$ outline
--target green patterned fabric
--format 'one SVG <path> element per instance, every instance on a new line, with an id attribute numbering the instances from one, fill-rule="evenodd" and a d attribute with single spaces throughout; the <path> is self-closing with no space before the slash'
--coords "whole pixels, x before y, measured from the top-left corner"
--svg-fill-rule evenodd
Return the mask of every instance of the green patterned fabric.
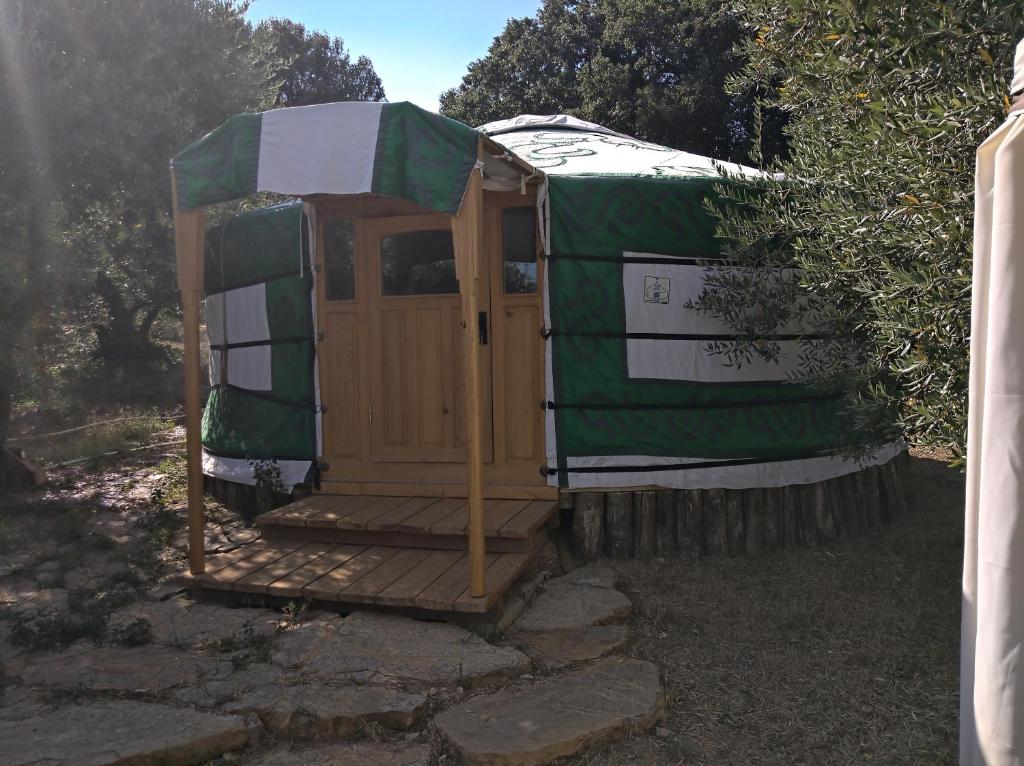
<path id="1" fill-rule="evenodd" d="M 245 343 L 238 349 L 227 348 L 227 356 L 260 346 L 269 349 L 271 390 L 250 390 L 234 385 L 215 387 L 210 393 L 203 419 L 203 444 L 208 453 L 229 458 L 311 460 L 316 458 L 315 350 L 311 292 L 314 286 L 309 261 L 308 223 L 301 203 L 293 202 L 235 216 L 207 233 L 205 267 L 207 296 L 230 296 L 232 292 L 262 290 L 268 335 L 258 341 Z"/>
<path id="2" fill-rule="evenodd" d="M 411 103 L 387 104 L 381 113 L 374 167 L 372 189 L 374 193 L 407 199 L 429 209 L 454 214 L 459 210 L 469 178 L 477 159 L 478 132 L 459 122 L 429 112 Z"/>
<path id="3" fill-rule="evenodd" d="M 708 383 L 630 378 L 627 367 L 622 253 L 632 252 L 706 259 L 719 255 L 712 218 L 703 208 L 703 199 L 713 192 L 711 179 L 666 180 L 643 178 L 550 176 L 551 254 L 547 270 L 550 310 L 556 433 L 559 466 L 564 469 L 566 458 L 600 455 L 641 455 L 715 459 L 770 458 L 821 452 L 837 444 L 835 400 L 824 398 L 806 386 L 786 382 Z"/>
<path id="4" fill-rule="evenodd" d="M 178 204 L 183 208 L 193 208 L 244 197 L 256 191 L 259 161 L 261 113 L 235 115 L 219 127 L 181 151 L 172 162 L 176 177 Z"/>

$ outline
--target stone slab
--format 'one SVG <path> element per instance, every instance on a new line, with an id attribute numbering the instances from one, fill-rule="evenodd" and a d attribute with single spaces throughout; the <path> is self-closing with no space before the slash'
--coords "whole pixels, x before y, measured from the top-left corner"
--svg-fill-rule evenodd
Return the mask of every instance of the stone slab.
<path id="1" fill-rule="evenodd" d="M 410 745 L 398 745 L 382 743 L 352 743 L 313 748 L 282 750 L 269 753 L 251 763 L 251 766 L 430 766 L 430 746 L 420 744 Z"/>
<path id="2" fill-rule="evenodd" d="M 48 766 L 108 766 L 114 764 L 159 764 L 163 766 L 182 766 L 199 763 L 247 746 L 250 735 L 241 717 L 224 716 L 155 704 L 120 701 L 104 701 L 89 704 L 68 706 L 28 721 L 0 722 L 0 758 L 5 766 L 24 766 L 44 764 Z"/>
<path id="3" fill-rule="evenodd" d="M 274 735 L 305 739 L 348 737 L 364 729 L 366 724 L 375 724 L 393 729 L 405 729 L 416 723 L 426 711 L 427 698 L 419 694 L 411 694 L 382 686 L 331 686 L 320 684 L 305 684 L 294 686 L 267 685 L 245 693 L 237 702 L 229 703 L 222 708 L 227 713 L 249 713 L 257 715 L 264 727 Z"/>
<path id="4" fill-rule="evenodd" d="M 492 646 L 479 637 L 460 627 L 443 623 L 425 622 L 403 617 L 358 611 L 345 619 L 300 627 L 281 636 L 277 643 L 273 661 L 285 668 L 297 668 L 301 673 L 333 682 L 392 683 L 432 686 L 457 686 L 469 687 L 516 676 L 529 671 L 529 659 L 514 648 Z"/>
<path id="5" fill-rule="evenodd" d="M 250 622 L 256 634 L 269 635 L 275 634 L 280 616 L 270 610 L 233 608 L 192 601 L 186 598 L 174 598 L 166 601 L 142 601 L 133 603 L 113 613 L 110 619 L 111 629 L 143 617 L 151 623 L 155 643 L 173 646 L 194 646 L 227 637 L 240 631 Z"/>
<path id="6" fill-rule="evenodd" d="M 626 596 L 614 588 L 614 572 L 601 563 L 583 567 L 565 576 L 548 581 L 544 586 L 544 591 L 530 605 L 514 625 L 514 629 L 519 632 L 580 631 L 592 626 L 617 622 L 625 619 L 631 614 L 632 604 Z"/>
<path id="7" fill-rule="evenodd" d="M 56 689 L 155 693 L 225 675 L 229 670 L 228 664 L 209 657 L 195 655 L 168 647 L 145 646 L 136 648 L 106 647 L 41 655 L 24 655 L 11 662 L 6 668 L 7 673 L 22 680 L 26 686 Z"/>
<path id="8" fill-rule="evenodd" d="M 635 659 L 611 658 L 599 662 L 578 672 L 523 688 L 510 688 L 491 694 L 479 695 L 438 715 L 435 720 L 438 731 L 469 763 L 490 766 L 532 766 L 568 756 L 600 741 L 653 727 L 662 715 L 664 705 L 657 668 L 653 664 Z"/>
<path id="9" fill-rule="evenodd" d="M 548 670 L 556 670 L 579 663 L 598 659 L 623 650 L 628 639 L 629 631 L 624 625 L 599 625 L 580 630 L 573 630 L 518 634 L 512 637 L 512 643 L 525 646 L 525 651 L 535 663 Z"/>

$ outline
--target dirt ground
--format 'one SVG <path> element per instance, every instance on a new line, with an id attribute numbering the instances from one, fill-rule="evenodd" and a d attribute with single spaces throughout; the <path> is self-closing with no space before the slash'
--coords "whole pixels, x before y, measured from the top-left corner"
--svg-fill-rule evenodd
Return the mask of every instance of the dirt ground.
<path id="1" fill-rule="evenodd" d="M 626 764 L 948 764 L 956 762 L 960 597 L 963 539 L 964 474 L 947 466 L 944 456 L 918 453 L 913 460 L 912 509 L 891 526 L 856 541 L 750 559 L 665 560 L 622 564 L 616 567 L 637 607 L 632 654 L 655 662 L 661 668 L 669 697 L 667 717 L 653 736 L 639 736 L 575 759 L 572 763 L 598 766 Z"/>
<path id="2" fill-rule="evenodd" d="M 570 761 L 572 765 L 618 766 L 622 764 L 942 764 L 955 762 L 963 485 L 962 473 L 948 468 L 943 456 L 918 453 L 913 462 L 913 507 L 891 526 L 850 542 L 747 559 L 670 559 L 615 563 L 622 587 L 637 607 L 628 654 L 653 661 L 660 668 L 668 698 L 667 715 L 654 732 L 592 749 Z M 129 585 L 141 593 L 183 565 L 183 460 L 161 449 L 156 454 L 62 470 L 46 492 L 0 501 L 0 634 L 13 630 L 24 599 L 79 620 L 27 625 L 29 640 L 112 640 L 66 610 L 68 594 L 85 591 L 89 605 L 106 604 L 107 591 Z M 215 504 L 209 531 L 212 548 L 245 532 Z"/>

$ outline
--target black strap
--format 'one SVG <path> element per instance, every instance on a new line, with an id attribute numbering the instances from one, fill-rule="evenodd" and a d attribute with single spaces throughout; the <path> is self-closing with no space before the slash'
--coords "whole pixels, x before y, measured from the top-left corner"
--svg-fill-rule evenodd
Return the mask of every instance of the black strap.
<path id="1" fill-rule="evenodd" d="M 600 411 L 661 411 L 713 409 L 737 409 L 795 404 L 805 404 L 831 400 L 839 398 L 838 394 L 817 394 L 793 398 L 757 399 L 744 401 L 722 400 L 707 400 L 699 402 L 648 403 L 582 402 L 557 403 L 552 401 L 542 402 L 542 409 L 549 410 L 566 409 Z"/>
<path id="2" fill-rule="evenodd" d="M 541 336 L 546 339 L 556 336 L 563 337 L 621 338 L 628 339 L 675 340 L 710 341 L 781 341 L 804 340 L 839 340 L 843 336 L 838 336 L 816 333 L 783 333 L 754 337 L 742 334 L 693 334 L 671 333 L 611 332 L 582 332 L 558 330 L 551 328 L 541 328 Z"/>
<path id="3" fill-rule="evenodd" d="M 265 340 L 220 344 L 211 344 L 211 350 L 225 350 L 271 345 L 307 342 L 313 343 L 315 339 L 311 336 L 292 336 Z"/>
<path id="4" fill-rule="evenodd" d="M 623 473 L 689 470 L 717 467 L 730 467 L 779 462 L 784 462 L 828 456 L 832 453 L 820 452 L 811 452 L 795 455 L 764 458 L 747 458 L 687 463 L 620 466 L 575 467 L 554 468 L 547 466 L 541 469 L 548 476 L 557 474 L 560 470 L 569 473 Z"/>

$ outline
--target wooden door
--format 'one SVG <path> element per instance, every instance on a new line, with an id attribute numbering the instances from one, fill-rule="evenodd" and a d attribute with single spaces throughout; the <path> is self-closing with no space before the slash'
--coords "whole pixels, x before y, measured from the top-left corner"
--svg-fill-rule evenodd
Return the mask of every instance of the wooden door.
<path id="1" fill-rule="evenodd" d="M 422 463 L 466 462 L 463 321 L 459 285 L 456 275 L 450 218 L 444 214 L 369 220 L 365 229 L 369 294 L 368 308 L 370 341 L 366 363 L 370 379 L 370 458 L 374 461 L 400 461 Z M 485 460 L 490 460 L 490 397 L 483 407 L 488 416 L 484 444 Z M 489 346 L 485 346 L 483 365 L 486 392 L 490 390 Z"/>
<path id="2" fill-rule="evenodd" d="M 453 263 L 446 265 L 452 217 L 393 209 L 391 201 L 374 200 L 371 207 L 354 200 L 328 200 L 318 203 L 318 321 L 322 336 L 318 346 L 319 382 L 325 410 L 322 418 L 323 492 L 345 494 L 434 495 L 466 496 L 465 406 L 462 313 Z M 486 314 L 487 340 L 480 369 L 485 391 L 484 483 L 488 498 L 545 498 L 558 496 L 537 470 L 544 461 L 543 413 L 538 404 L 544 397 L 542 311 L 543 263 L 531 258 L 528 245 L 535 222 L 529 217 L 535 198 L 512 193 L 484 192 L 486 259 L 481 265 L 482 293 L 480 311 Z"/>

